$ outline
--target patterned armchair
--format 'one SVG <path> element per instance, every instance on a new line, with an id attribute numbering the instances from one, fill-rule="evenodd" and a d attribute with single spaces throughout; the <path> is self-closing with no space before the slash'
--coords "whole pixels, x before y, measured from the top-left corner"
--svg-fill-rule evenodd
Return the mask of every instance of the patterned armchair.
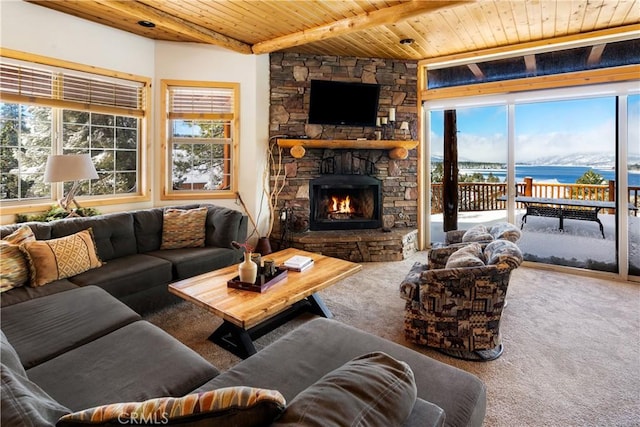
<path id="1" fill-rule="evenodd" d="M 522 255 L 519 249 L 514 243 L 504 240 L 497 240 L 488 244 L 470 243 L 458 249 L 445 260 L 446 268 L 432 269 L 427 265 L 416 263 L 400 286 L 400 296 L 406 300 L 404 325 L 406 339 L 419 344 L 435 348 L 448 355 L 468 360 L 493 360 L 500 356 L 503 350 L 499 327 L 511 272 L 522 263 Z M 445 248 L 431 250 L 438 251 Z"/>

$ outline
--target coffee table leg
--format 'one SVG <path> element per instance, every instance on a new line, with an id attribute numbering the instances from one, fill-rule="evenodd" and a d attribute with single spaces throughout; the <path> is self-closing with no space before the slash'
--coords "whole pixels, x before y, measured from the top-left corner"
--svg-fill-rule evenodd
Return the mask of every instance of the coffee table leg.
<path id="1" fill-rule="evenodd" d="M 222 325 L 219 327 L 209 336 L 209 340 L 224 348 L 242 358 L 246 358 L 256 353 L 256 349 L 250 336 L 249 332 L 225 320 Z"/>
<path id="2" fill-rule="evenodd" d="M 318 294 L 314 293 L 307 298 L 311 306 L 310 309 L 311 312 L 320 316 L 331 319 L 333 316 L 332 314 L 321 298 Z"/>

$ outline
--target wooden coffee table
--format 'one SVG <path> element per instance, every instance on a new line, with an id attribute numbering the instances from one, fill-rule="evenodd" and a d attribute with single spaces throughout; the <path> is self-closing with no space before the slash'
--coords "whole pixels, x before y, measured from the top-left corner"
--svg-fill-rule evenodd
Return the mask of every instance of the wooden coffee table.
<path id="1" fill-rule="evenodd" d="M 168 288 L 170 292 L 207 310 L 223 319 L 223 324 L 210 335 L 210 340 L 243 358 L 256 353 L 254 340 L 297 315 L 303 309 L 331 319 L 332 315 L 317 292 L 361 270 L 361 265 L 347 261 L 301 250 L 290 248 L 263 257 L 273 259 L 278 266 L 294 255 L 304 255 L 314 259 L 314 266 L 302 272 L 288 271 L 287 277 L 268 288 L 265 292 L 261 293 L 231 288 L 226 283 L 238 275 L 237 264 L 170 284 Z"/>

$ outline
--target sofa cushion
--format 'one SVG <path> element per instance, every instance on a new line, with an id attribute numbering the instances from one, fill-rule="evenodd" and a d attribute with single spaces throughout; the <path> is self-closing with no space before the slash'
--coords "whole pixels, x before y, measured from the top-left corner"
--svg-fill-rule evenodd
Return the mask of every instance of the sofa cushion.
<path id="1" fill-rule="evenodd" d="M 11 369 L 3 362 L 0 366 L 1 390 L 0 425 L 7 426 L 53 426 L 60 417 L 71 411 L 53 399 L 22 372 L 17 372 Z"/>
<path id="2" fill-rule="evenodd" d="M 274 427 L 295 426 L 321 427 L 329 425 L 342 426 L 353 426 L 384 427 L 401 425 L 410 415 L 416 399 L 416 387 L 413 373 L 408 365 L 382 352 L 374 352 L 359 357 L 328 373 L 315 383 L 296 396 L 289 404 L 282 417 L 273 424 Z"/>
<path id="3" fill-rule="evenodd" d="M 0 292 L 4 292 L 16 287 L 24 285 L 29 280 L 29 271 L 27 262 L 24 254 L 20 251 L 19 246 L 21 243 L 35 241 L 34 233 L 28 225 L 24 225 L 19 228 L 1 240 L 0 241 Z"/>
<path id="4" fill-rule="evenodd" d="M 460 248 L 450 255 L 446 263 L 445 268 L 457 268 L 472 267 L 485 266 L 484 256 L 482 248 L 479 243 L 471 243 Z"/>
<path id="5" fill-rule="evenodd" d="M 6 307 L 2 310 L 2 328 L 19 355 L 23 364 L 27 369 L 106 334 L 134 321 L 139 320 L 140 316 L 125 305 L 111 296 L 104 290 L 94 286 L 90 286 L 52 295 L 46 298 L 40 298 Z"/>
<path id="6" fill-rule="evenodd" d="M 242 427 L 257 427 L 269 424 L 284 411 L 286 401 L 278 391 L 241 387 L 230 387 L 176 398 L 166 397 L 152 399 L 142 402 L 130 402 L 105 405 L 66 415 L 59 420 L 57 427 L 89 426 L 99 424 L 136 424 L 142 419 L 154 424 L 169 425 L 183 425 L 187 422 L 191 426 Z"/>
<path id="7" fill-rule="evenodd" d="M 51 231 L 51 238 L 56 238 L 70 235 L 91 227 L 93 232 L 95 242 L 98 254 L 103 261 L 107 261 L 111 259 L 137 253 L 133 222 L 133 218 L 130 213 L 113 213 L 89 217 L 71 218 L 53 221 L 50 223 Z"/>
<path id="8" fill-rule="evenodd" d="M 494 238 L 489 232 L 487 228 L 482 224 L 478 224 L 471 227 L 463 234 L 462 238 L 462 242 L 485 242 L 492 241 Z"/>
<path id="9" fill-rule="evenodd" d="M 69 278 L 72 282 L 80 286 L 97 285 L 118 298 L 148 289 L 157 286 L 169 284 L 172 279 L 171 263 L 159 258 L 142 254 L 137 254 L 110 260 L 99 269 L 88 271 Z"/>
<path id="10" fill-rule="evenodd" d="M 146 321 L 140 320 L 127 325 L 93 341 L 64 353 L 53 359 L 27 370 L 28 376 L 57 401 L 75 411 L 111 403 L 146 400 L 157 397 L 178 397 L 187 394 L 218 374 L 218 370 L 196 353 L 165 332 Z M 105 380 L 110 386 L 105 388 Z"/>
<path id="11" fill-rule="evenodd" d="M 147 255 L 158 257 L 171 262 L 173 280 L 179 280 L 228 266 L 235 262 L 236 251 L 232 249 L 227 249 L 216 247 L 206 247 L 202 248 L 187 248 L 181 249 L 163 250 L 147 252 Z"/>
<path id="12" fill-rule="evenodd" d="M 30 285 L 35 287 L 44 285 L 53 281 L 70 277 L 101 266 L 102 262 L 97 254 L 91 228 L 65 237 L 43 241 L 33 241 L 23 243 L 20 248 L 27 258 L 30 270 Z"/>
<path id="13" fill-rule="evenodd" d="M 205 228 L 207 213 L 207 207 L 186 210 L 169 208 L 164 211 L 163 218 L 163 222 L 161 250 L 172 249 L 202 247 L 205 245 Z"/>
<path id="14" fill-rule="evenodd" d="M 23 286 L 11 289 L 10 291 L 0 294 L 0 303 L 3 308 L 15 304 L 37 298 L 50 295 L 72 289 L 78 288 L 78 286 L 74 284 L 67 279 L 61 279 L 41 287 Z"/>
<path id="15" fill-rule="evenodd" d="M 334 320 L 319 318 L 306 323 L 200 387 L 196 391 L 202 391 L 229 386 L 240 385 L 278 390 L 290 402 L 301 392 L 329 372 L 341 366 L 350 360 L 367 352 L 382 351 L 396 359 L 406 362 L 414 372 L 421 372 L 416 376 L 417 396 L 443 409 L 449 425 L 481 425 L 485 417 L 486 405 L 486 390 L 484 384 L 473 375 L 425 356 L 408 348 L 357 329 Z M 295 363 L 274 363 L 274 361 L 290 360 L 295 354 Z"/>

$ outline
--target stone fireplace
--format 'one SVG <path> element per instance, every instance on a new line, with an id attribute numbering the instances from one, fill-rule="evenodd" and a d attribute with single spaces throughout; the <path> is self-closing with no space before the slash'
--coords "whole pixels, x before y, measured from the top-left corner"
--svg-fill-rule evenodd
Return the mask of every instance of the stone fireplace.
<path id="1" fill-rule="evenodd" d="M 276 186 L 274 174 L 277 170 L 283 180 L 276 207 L 278 213 L 294 220 L 283 229 L 282 222 L 275 221 L 272 237 L 289 246 L 353 261 L 390 261 L 403 259 L 417 249 L 417 151 L 411 148 L 405 157 L 392 156 L 389 149 L 376 146 L 376 133 L 382 130 L 394 140 L 407 141 L 417 139 L 417 62 L 391 59 L 342 57 L 288 53 L 270 54 L 270 135 L 275 145 L 278 138 L 304 138 L 327 142 L 318 148 L 308 148 L 295 156 L 286 148 L 280 150 L 276 168 L 271 171 L 271 185 Z M 309 94 L 310 83 L 312 79 L 370 83 L 377 83 L 381 86 L 378 113 L 378 117 L 388 117 L 391 107 L 395 109 L 396 122 L 392 124 L 394 130 L 387 128 L 308 124 Z M 347 148 L 336 141 L 368 141 L 367 148 Z M 409 131 L 400 130 L 400 122 L 409 122 Z"/>
<path id="2" fill-rule="evenodd" d="M 310 230 L 342 230 L 375 229 L 382 227 L 381 206 L 381 181 L 373 177 L 354 175 L 324 175 L 309 181 L 310 212 L 309 225 Z"/>

